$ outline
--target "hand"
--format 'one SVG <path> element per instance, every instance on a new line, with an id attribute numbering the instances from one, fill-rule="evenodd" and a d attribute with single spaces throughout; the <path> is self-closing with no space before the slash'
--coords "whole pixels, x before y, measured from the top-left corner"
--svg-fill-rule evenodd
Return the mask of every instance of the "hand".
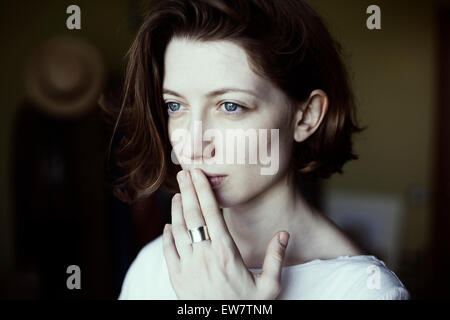
<path id="1" fill-rule="evenodd" d="M 246 267 L 238 249 L 228 230 L 213 192 L 208 180 L 201 170 L 194 169 L 191 176 L 188 171 L 180 171 L 177 176 L 181 194 L 177 193 L 172 200 L 172 225 L 166 224 L 163 235 L 163 249 L 171 283 L 178 299 L 276 299 L 281 289 L 281 273 L 286 247 L 280 244 L 278 236 L 285 232 L 287 244 L 290 235 L 286 231 L 277 233 L 268 244 L 261 274 L 256 275 Z M 188 233 L 188 229 L 206 225 L 211 239 L 192 243 Z"/>

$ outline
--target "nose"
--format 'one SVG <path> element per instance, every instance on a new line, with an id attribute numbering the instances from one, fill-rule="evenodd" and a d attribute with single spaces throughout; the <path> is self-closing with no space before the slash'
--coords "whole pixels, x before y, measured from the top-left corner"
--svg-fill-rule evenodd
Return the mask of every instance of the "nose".
<path id="1" fill-rule="evenodd" d="M 205 125 L 206 123 L 200 119 L 197 119 L 190 122 L 188 131 L 189 135 L 185 140 L 186 142 L 183 148 L 183 156 L 187 159 L 192 161 L 197 162 L 208 159 L 213 157 L 215 153 L 213 141 L 204 141 L 203 136 L 206 129 Z"/>

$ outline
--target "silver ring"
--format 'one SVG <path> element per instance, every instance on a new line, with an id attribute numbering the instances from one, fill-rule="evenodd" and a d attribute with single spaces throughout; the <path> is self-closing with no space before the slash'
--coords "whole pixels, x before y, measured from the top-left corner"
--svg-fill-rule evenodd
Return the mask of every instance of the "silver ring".
<path id="1" fill-rule="evenodd" d="M 210 239 L 208 231 L 207 226 L 200 226 L 200 227 L 189 229 L 189 232 L 192 243 L 200 242 L 205 240 L 209 240 Z"/>

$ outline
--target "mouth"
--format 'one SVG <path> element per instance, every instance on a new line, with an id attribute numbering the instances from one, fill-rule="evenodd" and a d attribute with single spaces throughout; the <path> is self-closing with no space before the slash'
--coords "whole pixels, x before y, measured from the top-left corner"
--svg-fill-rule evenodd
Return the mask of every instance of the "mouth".
<path id="1" fill-rule="evenodd" d="M 223 184 L 227 177 L 227 175 L 218 175 L 205 173 L 206 176 L 210 184 L 213 189 L 217 188 Z"/>

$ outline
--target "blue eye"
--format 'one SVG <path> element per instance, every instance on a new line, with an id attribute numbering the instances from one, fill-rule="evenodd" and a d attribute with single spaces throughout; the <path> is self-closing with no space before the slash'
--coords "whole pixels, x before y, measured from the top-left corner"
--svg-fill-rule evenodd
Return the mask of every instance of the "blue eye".
<path id="1" fill-rule="evenodd" d="M 173 102 L 170 102 L 166 103 L 169 112 L 175 112 L 179 110 L 181 106 L 179 103 Z"/>
<path id="2" fill-rule="evenodd" d="M 239 113 L 243 111 L 244 107 L 241 106 L 235 103 L 231 102 L 225 102 L 221 104 L 225 107 L 226 113 L 235 114 Z"/>
<path id="3" fill-rule="evenodd" d="M 221 106 L 224 113 L 231 115 L 236 115 L 242 113 L 246 108 L 238 104 L 231 102 L 225 102 L 220 105 Z M 168 102 L 164 104 L 167 106 L 167 112 L 170 113 L 177 113 L 182 109 L 182 105 L 180 103 L 174 102 Z"/>

